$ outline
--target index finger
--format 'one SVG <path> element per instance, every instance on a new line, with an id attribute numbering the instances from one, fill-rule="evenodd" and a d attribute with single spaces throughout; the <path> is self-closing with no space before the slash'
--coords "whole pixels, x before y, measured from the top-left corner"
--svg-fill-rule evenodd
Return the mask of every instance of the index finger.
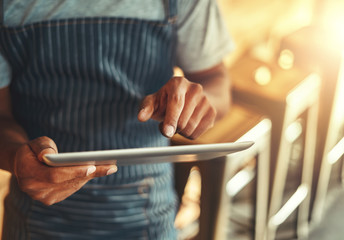
<path id="1" fill-rule="evenodd" d="M 178 91 L 168 95 L 167 102 L 165 117 L 163 122 L 162 129 L 162 134 L 170 138 L 175 134 L 177 126 L 178 121 L 183 110 L 185 102 L 185 93 L 180 91 Z"/>
<path id="2" fill-rule="evenodd" d="M 143 100 L 141 104 L 139 113 L 138 114 L 138 120 L 142 122 L 144 122 L 150 119 L 152 116 L 154 112 L 155 108 L 154 103 L 155 105 L 155 96 L 153 95 L 147 95 Z"/>

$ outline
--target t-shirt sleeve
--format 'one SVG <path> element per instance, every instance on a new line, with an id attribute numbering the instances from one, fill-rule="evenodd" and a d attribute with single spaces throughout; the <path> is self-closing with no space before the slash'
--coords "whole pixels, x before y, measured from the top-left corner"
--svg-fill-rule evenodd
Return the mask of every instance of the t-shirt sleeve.
<path id="1" fill-rule="evenodd" d="M 178 4 L 177 35 L 177 49 L 176 64 L 186 72 L 194 72 L 207 69 L 217 64 L 228 54 L 234 49 L 234 44 L 227 30 L 215 0 L 179 0 Z"/>
<path id="2" fill-rule="evenodd" d="M 9 65 L 7 61 L 2 55 L 0 52 L 0 88 L 3 88 L 9 85 L 10 83 L 10 69 Z"/>

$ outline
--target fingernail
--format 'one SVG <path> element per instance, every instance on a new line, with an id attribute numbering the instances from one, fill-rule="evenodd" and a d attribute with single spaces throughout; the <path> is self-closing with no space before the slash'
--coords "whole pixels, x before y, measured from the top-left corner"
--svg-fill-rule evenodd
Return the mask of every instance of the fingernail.
<path id="1" fill-rule="evenodd" d="M 173 126 L 169 125 L 166 125 L 164 130 L 165 130 L 164 132 L 166 136 L 170 138 L 174 136 L 173 135 L 175 134 L 175 128 Z"/>
<path id="2" fill-rule="evenodd" d="M 87 170 L 86 176 L 87 175 L 88 176 L 95 172 L 96 171 L 96 167 L 94 166 L 90 166 Z"/>
<path id="3" fill-rule="evenodd" d="M 54 149 L 50 147 L 49 147 L 45 149 L 44 149 L 39 153 L 38 158 L 40 160 L 42 160 L 44 155 L 49 154 L 56 153 L 55 149 Z"/>
<path id="4" fill-rule="evenodd" d="M 143 108 L 139 111 L 138 116 L 138 117 L 140 120 L 145 119 L 146 115 L 146 110 L 147 109 Z"/>
<path id="5" fill-rule="evenodd" d="M 118 170 L 115 168 L 110 168 L 107 172 L 106 176 L 107 175 L 110 175 L 116 172 Z"/>

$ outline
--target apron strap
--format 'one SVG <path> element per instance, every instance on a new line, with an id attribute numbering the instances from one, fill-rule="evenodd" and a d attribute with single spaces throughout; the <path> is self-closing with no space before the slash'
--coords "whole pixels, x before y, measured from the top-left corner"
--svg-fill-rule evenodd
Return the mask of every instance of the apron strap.
<path id="1" fill-rule="evenodd" d="M 168 22 L 175 22 L 177 13 L 177 0 L 164 0 L 165 11 L 165 15 Z"/>
<path id="2" fill-rule="evenodd" d="M 3 24 L 4 18 L 4 11 L 3 4 L 3 0 L 0 0 L 0 26 L 4 25 Z"/>

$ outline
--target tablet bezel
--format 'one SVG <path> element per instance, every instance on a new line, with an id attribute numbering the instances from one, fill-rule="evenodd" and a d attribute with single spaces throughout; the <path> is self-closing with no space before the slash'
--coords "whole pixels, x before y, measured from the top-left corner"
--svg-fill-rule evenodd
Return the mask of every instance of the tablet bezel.
<path id="1" fill-rule="evenodd" d="M 183 145 L 160 147 L 132 148 L 127 149 L 109 150 L 94 151 L 74 152 L 51 154 L 47 154 L 43 156 L 43 159 L 46 164 L 50 166 L 63 166 L 86 165 L 91 165 L 114 164 L 121 165 L 144 164 L 148 164 L 168 162 L 187 162 L 207 160 L 218 158 L 232 153 L 244 150 L 252 146 L 254 142 L 249 141 L 245 142 L 237 142 L 223 143 L 205 144 Z"/>

